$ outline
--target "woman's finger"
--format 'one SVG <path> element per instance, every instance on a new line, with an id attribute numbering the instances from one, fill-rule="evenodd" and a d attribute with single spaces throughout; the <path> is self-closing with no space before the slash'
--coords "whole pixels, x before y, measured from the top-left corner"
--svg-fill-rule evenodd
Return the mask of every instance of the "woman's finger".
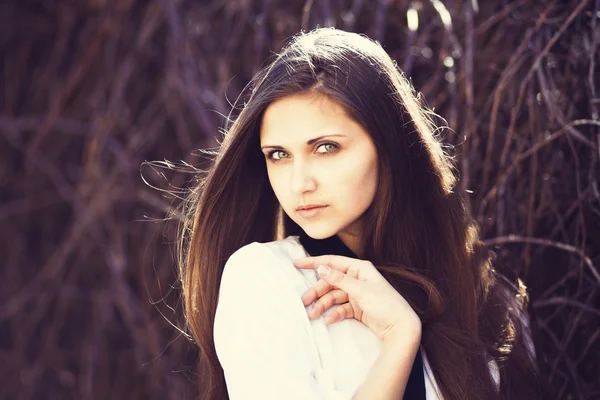
<path id="1" fill-rule="evenodd" d="M 323 279 L 319 279 L 316 283 L 303 294 L 302 299 L 304 306 L 308 306 L 310 304 L 318 298 L 323 296 L 334 288 L 333 286 Z"/>
<path id="2" fill-rule="evenodd" d="M 335 289 L 330 291 L 324 295 L 320 296 L 321 297 L 315 304 L 309 313 L 309 317 L 313 318 L 317 318 L 327 310 L 331 308 L 334 304 L 343 304 L 348 302 L 349 300 L 347 293 L 339 289 Z"/>
<path id="3" fill-rule="evenodd" d="M 343 273 L 347 273 L 352 277 L 364 279 L 374 278 L 379 274 L 376 268 L 368 261 L 343 256 L 333 255 L 322 255 L 324 256 L 307 257 L 294 260 L 294 265 L 300 269 L 317 269 L 319 265 L 326 265 Z"/>
<path id="4" fill-rule="evenodd" d="M 354 310 L 350 303 L 345 303 L 336 308 L 324 319 L 326 324 L 330 324 L 346 319 L 354 318 Z"/>
<path id="5" fill-rule="evenodd" d="M 294 260 L 293 263 L 297 268 L 304 269 L 317 269 L 319 265 L 325 265 L 338 270 L 345 273 L 350 268 L 353 263 L 359 262 L 362 260 L 359 260 L 343 256 L 333 255 L 322 255 L 324 256 L 306 257 Z"/>
<path id="6" fill-rule="evenodd" d="M 302 299 L 303 305 L 306 307 L 318 298 L 323 296 L 327 293 L 332 290 L 332 285 L 323 279 L 319 279 L 316 283 L 303 294 Z M 354 269 L 349 269 L 347 273 L 350 276 L 358 280 L 358 271 Z M 344 295 L 347 302 L 348 294 L 344 292 Z"/>
<path id="7" fill-rule="evenodd" d="M 322 296 L 326 293 L 332 289 L 332 286 L 323 279 L 319 279 L 316 283 L 303 294 L 302 299 L 304 306 L 307 306 L 317 299 L 317 298 Z"/>
<path id="8" fill-rule="evenodd" d="M 329 284 L 346 292 L 349 296 L 358 299 L 360 302 L 360 281 L 352 277 L 347 274 L 335 269 L 329 267 L 324 265 L 319 265 L 317 271 L 320 277 L 325 280 Z"/>

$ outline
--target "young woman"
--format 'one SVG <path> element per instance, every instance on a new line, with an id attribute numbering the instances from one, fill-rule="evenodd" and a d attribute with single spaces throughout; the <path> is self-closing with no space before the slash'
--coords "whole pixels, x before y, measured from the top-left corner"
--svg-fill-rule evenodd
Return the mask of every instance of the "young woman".
<path id="1" fill-rule="evenodd" d="M 252 80 L 241 112 L 229 128 L 211 167 L 201 177 L 187 204 L 188 218 L 182 227 L 181 274 L 188 325 L 200 349 L 199 376 L 202 399 L 479 399 L 546 399 L 527 325 L 524 286 L 518 288 L 492 268 L 490 253 L 482 245 L 474 222 L 456 185 L 451 158 L 445 153 L 425 107 L 419 103 L 408 81 L 380 45 L 361 35 L 328 28 L 297 34 L 277 57 Z"/>

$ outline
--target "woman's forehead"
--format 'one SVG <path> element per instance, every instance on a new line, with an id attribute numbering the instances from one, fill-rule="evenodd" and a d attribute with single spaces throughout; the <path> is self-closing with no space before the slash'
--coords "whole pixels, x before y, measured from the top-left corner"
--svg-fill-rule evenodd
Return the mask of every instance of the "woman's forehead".
<path id="1" fill-rule="evenodd" d="M 316 96 L 312 94 L 290 95 L 274 102 L 268 107 L 263 116 L 260 135 L 263 145 L 271 144 L 275 145 L 281 143 L 270 143 L 285 139 L 308 140 L 316 136 L 332 134 L 343 134 L 350 137 L 355 129 L 353 122 L 339 103 L 325 96 Z"/>

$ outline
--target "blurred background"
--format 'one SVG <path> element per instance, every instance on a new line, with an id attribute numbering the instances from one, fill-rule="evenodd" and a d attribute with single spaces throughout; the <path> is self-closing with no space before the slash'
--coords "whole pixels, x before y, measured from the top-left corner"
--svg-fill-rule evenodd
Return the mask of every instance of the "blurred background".
<path id="1" fill-rule="evenodd" d="M 261 0 L 10 0 L 0 3 L 0 399 L 196 399 L 196 349 L 185 333 L 175 259 L 177 214 L 167 222 L 164 217 L 179 204 L 181 192 L 195 182 L 188 166 L 204 166 L 200 149 L 216 148 L 234 101 L 255 72 L 298 30 L 329 26 L 366 34 L 379 41 L 405 72 L 421 95 L 447 122 L 446 143 L 457 146 L 457 173 L 487 242 L 498 254 L 499 263 L 529 286 L 533 330 L 541 365 L 561 399 L 600 399 L 600 192 L 598 184 L 600 141 L 600 0 L 531 0 Z"/>

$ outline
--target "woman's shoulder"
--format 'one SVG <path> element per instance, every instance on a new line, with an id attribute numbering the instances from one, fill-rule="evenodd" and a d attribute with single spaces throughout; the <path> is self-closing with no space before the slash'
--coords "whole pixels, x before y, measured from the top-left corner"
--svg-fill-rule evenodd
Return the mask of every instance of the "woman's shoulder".
<path id="1" fill-rule="evenodd" d="M 293 364 L 298 363 L 297 354 L 308 353 L 306 336 L 308 320 L 305 309 L 295 288 L 294 267 L 293 262 L 285 262 L 283 256 L 295 248 L 293 237 L 265 243 L 255 242 L 244 245 L 234 252 L 225 263 L 218 291 L 218 301 L 213 322 L 213 337 L 218 357 L 225 371 L 231 375 L 237 373 L 241 383 L 240 392 L 257 381 L 241 377 L 248 375 L 247 365 L 277 359 L 276 365 Z M 292 358 L 285 358 L 291 352 Z M 285 361 L 280 361 L 283 355 Z"/>
<path id="2" fill-rule="evenodd" d="M 245 263 L 249 262 L 263 264 L 267 261 L 271 261 L 281 259 L 292 259 L 304 256 L 304 251 L 298 239 L 298 236 L 289 236 L 283 239 L 266 242 L 252 242 L 241 247 L 232 254 L 227 261 L 226 266 L 233 264 Z"/>
<path id="3" fill-rule="evenodd" d="M 233 253 L 229 258 L 225 264 L 223 272 L 223 279 L 229 279 L 235 277 L 236 280 L 250 279 L 263 279 L 267 276 L 278 275 L 285 272 L 285 270 L 294 269 L 293 260 L 305 256 L 305 252 L 298 239 L 298 236 L 289 236 L 283 239 L 267 242 L 254 242 L 244 245 Z"/>

